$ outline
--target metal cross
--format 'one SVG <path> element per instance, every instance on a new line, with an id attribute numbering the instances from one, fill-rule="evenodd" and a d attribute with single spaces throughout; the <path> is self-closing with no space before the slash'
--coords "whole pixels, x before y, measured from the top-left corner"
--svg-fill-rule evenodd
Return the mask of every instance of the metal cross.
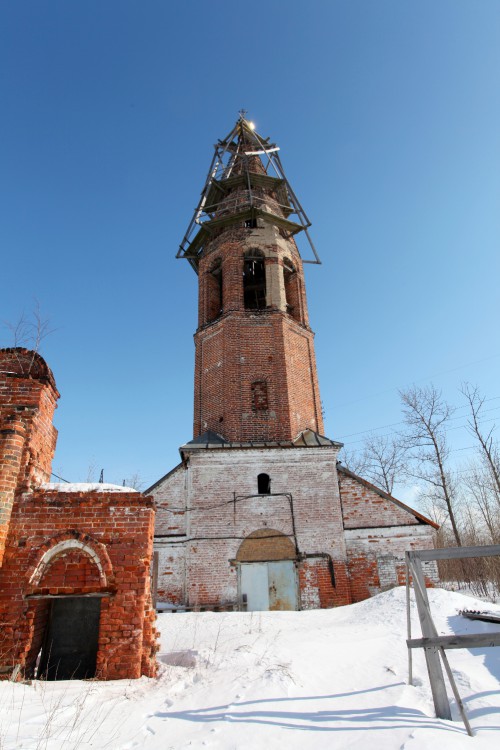
<path id="1" fill-rule="evenodd" d="M 245 117 L 248 113 L 248 111 L 244 109 L 240 109 L 238 113 L 239 114 L 241 119 L 245 119 Z"/>

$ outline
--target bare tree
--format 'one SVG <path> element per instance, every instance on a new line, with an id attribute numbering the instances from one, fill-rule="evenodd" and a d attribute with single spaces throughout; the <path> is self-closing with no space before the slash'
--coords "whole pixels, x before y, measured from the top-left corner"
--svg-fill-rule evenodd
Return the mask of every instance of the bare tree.
<path id="1" fill-rule="evenodd" d="M 419 504 L 423 512 L 426 516 L 437 524 L 440 528 L 438 531 L 438 542 L 443 540 L 446 535 L 445 525 L 448 518 L 448 515 L 446 510 L 442 503 L 436 503 L 428 494 L 423 494 L 419 499 Z M 436 546 L 447 546 L 444 544 L 439 544 Z"/>
<path id="2" fill-rule="evenodd" d="M 343 447 L 339 455 L 339 462 L 355 474 L 360 475 L 364 475 L 367 465 L 366 457 L 364 451 L 356 451 Z"/>
<path id="3" fill-rule="evenodd" d="M 139 472 L 134 472 L 129 479 L 123 479 L 123 485 L 130 488 L 134 489 L 140 492 L 144 489 L 145 483 L 141 476 Z"/>
<path id="4" fill-rule="evenodd" d="M 466 472 L 463 478 L 463 486 L 468 499 L 472 501 L 479 514 L 479 518 L 476 524 L 478 526 L 482 525 L 487 531 L 490 544 L 497 544 L 500 540 L 500 520 L 498 512 L 498 506 L 500 501 L 495 487 L 491 481 L 491 474 L 488 468 L 484 465 L 475 463 L 471 465 L 469 471 Z"/>
<path id="5" fill-rule="evenodd" d="M 486 433 L 481 430 L 482 412 L 485 398 L 480 395 L 478 388 L 466 383 L 462 385 L 461 391 L 469 403 L 471 416 L 468 422 L 469 431 L 475 436 L 479 443 L 482 457 L 485 464 L 491 476 L 497 499 L 500 505 L 500 453 L 498 444 L 494 442 L 493 436 L 495 429 L 495 425 Z"/>
<path id="6" fill-rule="evenodd" d="M 27 366 L 20 363 L 23 367 L 23 370 L 27 369 L 26 375 L 31 371 L 35 359 L 35 355 L 39 352 L 42 341 L 56 329 L 50 328 L 50 319 L 42 317 L 39 301 L 35 298 L 33 311 L 31 317 L 26 317 L 24 310 L 16 323 L 11 323 L 4 320 L 4 325 L 11 333 L 11 346 L 15 348 L 22 347 L 31 350 L 32 354 L 31 358 Z"/>
<path id="7" fill-rule="evenodd" d="M 369 480 L 392 496 L 394 484 L 405 474 L 407 448 L 399 438 L 372 434 L 366 439 L 364 452 L 365 468 L 365 475 Z"/>
<path id="8" fill-rule="evenodd" d="M 95 483 L 96 481 L 97 464 L 95 458 L 92 458 L 89 464 L 85 481 L 87 483 Z"/>
<path id="9" fill-rule="evenodd" d="M 463 546 L 458 526 L 456 512 L 456 488 L 447 467 L 449 450 L 446 439 L 446 426 L 453 413 L 453 409 L 444 401 L 440 392 L 432 385 L 424 388 L 414 387 L 400 393 L 406 426 L 406 446 L 412 459 L 412 467 L 407 470 L 411 476 L 426 483 L 430 501 L 439 504 L 444 504 L 451 524 L 455 541 L 458 546 Z"/>

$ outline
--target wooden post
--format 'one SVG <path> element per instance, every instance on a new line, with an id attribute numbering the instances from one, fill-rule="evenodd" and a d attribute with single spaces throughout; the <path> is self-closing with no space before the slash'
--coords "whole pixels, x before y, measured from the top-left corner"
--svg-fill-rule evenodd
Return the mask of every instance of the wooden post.
<path id="1" fill-rule="evenodd" d="M 410 588 L 410 570 L 408 552 L 405 553 L 406 561 L 406 599 L 407 621 L 407 635 L 408 641 L 411 640 L 411 611 Z M 408 680 L 410 685 L 413 685 L 412 660 L 412 650 L 410 646 L 408 646 Z"/>
<path id="2" fill-rule="evenodd" d="M 439 653 L 439 647 L 424 647 L 424 650 L 436 714 L 437 717 L 449 720 L 452 718 Z M 432 619 L 420 560 L 413 553 L 409 552 L 409 566 L 413 579 L 417 606 L 423 637 L 432 638 L 438 635 Z"/>

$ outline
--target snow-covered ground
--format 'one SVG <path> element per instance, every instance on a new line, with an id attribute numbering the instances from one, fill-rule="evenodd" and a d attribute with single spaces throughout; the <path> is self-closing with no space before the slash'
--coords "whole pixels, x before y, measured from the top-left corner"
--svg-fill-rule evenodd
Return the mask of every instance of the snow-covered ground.
<path id="1" fill-rule="evenodd" d="M 72 750 L 94 748 L 163 750 L 185 748 L 208 748 L 222 750 L 357 748 L 367 750 L 498 748 L 500 741 L 500 649 L 460 650 L 447 652 L 476 737 L 468 738 L 453 702 L 453 723 L 435 719 L 423 654 L 414 652 L 416 687 L 407 685 L 405 591 L 401 587 L 364 602 L 332 610 L 297 612 L 163 614 L 158 617 L 162 636 L 160 676 L 157 680 L 37 683 L 28 685 L 0 682 L 0 749 Z M 467 620 L 457 614 L 461 608 L 485 609 L 485 603 L 454 592 L 430 590 L 431 606 L 439 633 L 497 631 L 500 626 Z M 414 610 L 414 637 L 421 635 Z M 499 605 L 486 605 L 489 610 L 500 611 Z"/>

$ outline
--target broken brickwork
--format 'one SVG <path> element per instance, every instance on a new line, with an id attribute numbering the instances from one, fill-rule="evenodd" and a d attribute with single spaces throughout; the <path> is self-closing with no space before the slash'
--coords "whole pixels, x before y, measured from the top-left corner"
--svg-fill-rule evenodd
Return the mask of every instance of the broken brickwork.
<path id="1" fill-rule="evenodd" d="M 434 532 L 438 525 L 342 466 L 337 466 L 342 501 L 345 537 L 353 601 L 360 601 L 391 586 L 404 584 L 406 580 L 405 550 L 433 548 L 435 541 Z M 426 582 L 430 587 L 438 582 L 437 566 L 433 563 L 426 568 Z"/>
<path id="2" fill-rule="evenodd" d="M 34 352 L 22 348 L 0 349 L 0 566 L 2 560 L 15 494 L 26 490 L 50 479 L 51 466 L 57 438 L 57 432 L 52 423 L 54 413 L 59 396 L 52 373 L 42 358 Z"/>
<path id="3" fill-rule="evenodd" d="M 57 434 L 51 423 L 58 396 L 52 374 L 40 356 L 22 349 L 9 349 L 0 351 L 0 482 L 2 517 L 0 584 L 0 678 L 15 674 L 34 675 L 39 661 L 48 649 L 47 640 L 57 602 L 63 601 L 70 606 L 98 599 L 96 629 L 96 651 L 91 675 L 103 679 L 131 678 L 155 675 L 156 634 L 150 587 L 150 575 L 155 513 L 152 499 L 132 490 L 105 485 L 52 485 L 48 483 Z M 57 664 L 54 669 L 51 679 L 57 678 Z"/>

